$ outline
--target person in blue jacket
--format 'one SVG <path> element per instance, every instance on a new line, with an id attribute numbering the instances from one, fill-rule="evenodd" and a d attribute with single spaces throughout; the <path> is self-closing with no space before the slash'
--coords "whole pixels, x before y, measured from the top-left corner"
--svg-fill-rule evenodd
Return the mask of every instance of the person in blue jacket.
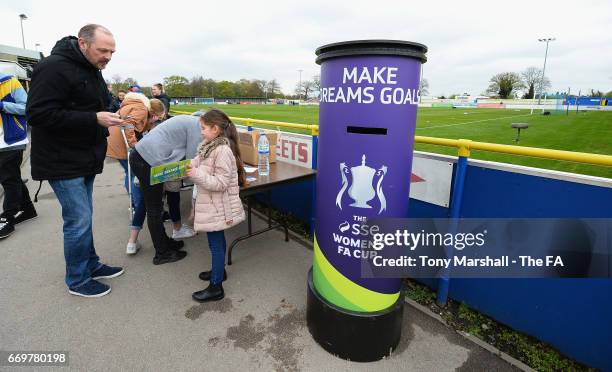
<path id="1" fill-rule="evenodd" d="M 27 94 L 16 77 L 0 73 L 0 183 L 4 189 L 3 211 L 0 215 L 0 239 L 6 238 L 14 232 L 16 225 L 36 217 L 37 213 L 31 201 L 29 192 L 21 177 L 21 165 L 25 148 L 28 143 L 27 128 L 25 117 Z"/>

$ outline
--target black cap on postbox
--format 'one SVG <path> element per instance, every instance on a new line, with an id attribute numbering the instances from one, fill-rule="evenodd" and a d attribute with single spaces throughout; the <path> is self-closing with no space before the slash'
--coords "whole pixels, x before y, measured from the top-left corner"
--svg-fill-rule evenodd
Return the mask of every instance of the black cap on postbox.
<path id="1" fill-rule="evenodd" d="M 354 55 L 393 55 L 406 56 L 418 59 L 424 64 L 427 60 L 426 53 L 428 49 L 425 45 L 413 42 L 398 40 L 356 40 L 354 41 L 347 41 L 329 44 L 317 48 L 315 52 L 317 56 L 316 63 L 319 64 L 328 59 L 345 56 Z"/>

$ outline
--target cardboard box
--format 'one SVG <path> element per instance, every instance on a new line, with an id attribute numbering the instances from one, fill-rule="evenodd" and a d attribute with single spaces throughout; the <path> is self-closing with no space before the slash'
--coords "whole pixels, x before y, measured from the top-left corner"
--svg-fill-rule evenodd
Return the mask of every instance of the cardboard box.
<path id="1" fill-rule="evenodd" d="M 238 131 L 239 141 L 239 146 L 243 162 L 249 164 L 257 166 L 258 162 L 258 155 L 257 146 L 259 138 L 259 130 L 255 130 L 251 131 Z M 278 133 L 265 131 L 265 132 L 269 142 L 270 150 L 269 162 L 272 163 L 276 162 L 276 146 L 278 137 Z"/>

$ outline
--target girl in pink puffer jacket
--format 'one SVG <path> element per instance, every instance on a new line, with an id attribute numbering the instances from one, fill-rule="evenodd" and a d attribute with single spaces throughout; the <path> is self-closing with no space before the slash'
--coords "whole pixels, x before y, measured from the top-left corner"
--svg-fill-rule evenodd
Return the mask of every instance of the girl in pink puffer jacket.
<path id="1" fill-rule="evenodd" d="M 246 175 L 243 166 L 238 145 L 238 134 L 235 126 L 223 111 L 216 109 L 212 109 L 200 117 L 200 125 L 204 140 L 199 146 L 197 155 L 191 162 L 187 170 L 187 174 L 197 186 L 197 193 L 195 207 L 194 230 L 207 232 L 207 236 L 212 258 L 212 270 L 200 273 L 200 279 L 211 281 L 206 289 L 193 293 L 192 298 L 198 302 L 217 301 L 224 297 L 222 283 L 227 277 L 224 267 L 225 263 L 226 242 L 223 230 L 232 227 L 245 219 L 245 212 L 239 196 L 239 187 L 245 184 Z"/>

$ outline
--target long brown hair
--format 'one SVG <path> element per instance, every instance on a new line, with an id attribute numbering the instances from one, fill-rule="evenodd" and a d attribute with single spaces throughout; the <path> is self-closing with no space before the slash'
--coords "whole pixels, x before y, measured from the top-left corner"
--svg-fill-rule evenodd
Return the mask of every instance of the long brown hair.
<path id="1" fill-rule="evenodd" d="M 150 99 L 150 105 L 151 107 L 149 111 L 149 115 L 156 115 L 163 118 L 165 115 L 165 107 L 162 101 L 158 99 L 154 98 Z"/>
<path id="2" fill-rule="evenodd" d="M 218 109 L 212 109 L 200 116 L 200 120 L 206 125 L 219 127 L 220 131 L 220 135 L 225 137 L 229 140 L 229 144 L 236 160 L 236 164 L 238 173 L 238 181 L 240 186 L 244 186 L 246 183 L 246 174 L 241 157 L 240 150 L 238 144 L 238 133 L 236 127 L 229 117 L 222 111 Z"/>

